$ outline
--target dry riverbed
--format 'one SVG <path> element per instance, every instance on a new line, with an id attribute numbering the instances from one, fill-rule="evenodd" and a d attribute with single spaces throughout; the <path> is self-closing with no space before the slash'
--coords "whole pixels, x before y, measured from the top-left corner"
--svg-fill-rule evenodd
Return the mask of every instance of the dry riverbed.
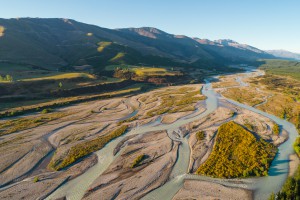
<path id="1" fill-rule="evenodd" d="M 90 169 L 100 163 L 98 154 L 92 153 L 99 151 L 116 138 L 122 136 L 113 149 L 113 160 L 108 166 L 84 191 L 83 199 L 135 199 L 139 199 L 158 188 L 162 186 L 173 178 L 176 163 L 179 159 L 179 152 L 185 138 L 190 150 L 188 167 L 186 173 L 195 174 L 197 169 L 209 158 L 214 146 L 218 129 L 224 123 L 233 121 L 252 133 L 257 139 L 261 138 L 268 142 L 278 146 L 288 139 L 288 133 L 283 129 L 279 135 L 274 129 L 277 124 L 268 118 L 251 111 L 238 107 L 221 98 L 218 102 L 218 108 L 205 117 L 200 117 L 179 127 L 179 132 L 166 130 L 146 131 L 142 133 L 126 135 L 130 131 L 141 128 L 150 124 L 154 126 L 165 125 L 171 126 L 182 119 L 199 116 L 207 110 L 205 103 L 206 98 L 200 91 L 203 85 L 197 85 L 175 86 L 159 89 L 139 95 L 83 103 L 54 110 L 50 113 L 33 115 L 21 117 L 13 120 L 29 119 L 24 125 L 15 130 L 11 120 L 4 120 L 0 122 L 0 133 L 5 133 L 0 135 L 0 199 L 43 199 L 51 194 L 54 194 L 61 185 L 65 185 Z M 208 181 L 185 179 L 182 187 L 172 199 L 176 200 L 191 199 L 253 199 L 253 191 Z M 221 81 L 213 84 L 217 92 L 225 96 L 226 92 L 232 89 L 240 89 L 240 81 L 247 81 L 251 77 L 246 77 L 242 80 L 232 75 L 219 78 Z M 248 104 L 253 105 L 264 102 L 270 94 L 266 92 Z M 121 132 L 119 131 L 120 127 L 127 127 Z M 105 145 L 98 145 L 105 140 Z M 42 117 L 45 121 L 39 123 Z M 46 117 L 52 115 L 51 119 Z M 245 97 L 241 93 L 241 98 Z"/>

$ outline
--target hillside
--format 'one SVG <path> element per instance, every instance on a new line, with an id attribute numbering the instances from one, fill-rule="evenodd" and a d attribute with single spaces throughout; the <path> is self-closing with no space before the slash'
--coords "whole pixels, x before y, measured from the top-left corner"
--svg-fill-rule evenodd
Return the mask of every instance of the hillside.
<path id="1" fill-rule="evenodd" d="M 173 35 L 154 28 L 145 27 L 141 28 L 118 29 L 112 30 L 78 22 L 73 20 L 53 18 L 49 19 L 33 18 L 17 18 L 15 19 L 0 19 L 0 67 L 3 68 L 9 64 L 13 64 L 10 69 L 17 66 L 21 66 L 34 67 L 35 69 L 52 70 L 60 70 L 73 69 L 77 66 L 82 66 L 89 65 L 96 71 L 101 71 L 105 66 L 113 64 L 136 64 L 170 66 L 179 66 L 184 67 L 189 66 L 210 68 L 214 67 L 219 70 L 229 63 L 241 63 L 250 61 L 261 58 L 272 58 L 275 57 L 255 48 L 245 45 L 241 45 L 235 42 L 233 43 L 216 41 L 211 44 L 200 43 L 199 40 L 185 36 Z"/>
<path id="2" fill-rule="evenodd" d="M 300 80 L 300 62 L 295 61 L 283 60 L 275 60 L 271 59 L 269 60 L 262 60 L 260 65 L 259 68 L 266 71 L 267 74 L 278 75 L 287 76 Z"/>
<path id="3" fill-rule="evenodd" d="M 282 59 L 298 60 L 299 62 L 300 58 L 300 54 L 298 53 L 294 53 L 289 51 L 283 50 L 268 50 L 265 52 L 269 52 L 267 53 L 274 55 L 275 57 L 284 58 Z"/>

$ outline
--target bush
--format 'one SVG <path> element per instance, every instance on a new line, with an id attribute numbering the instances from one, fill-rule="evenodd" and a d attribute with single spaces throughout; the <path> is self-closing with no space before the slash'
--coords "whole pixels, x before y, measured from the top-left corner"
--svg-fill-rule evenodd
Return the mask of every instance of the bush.
<path id="1" fill-rule="evenodd" d="M 274 124 L 273 129 L 272 129 L 274 134 L 277 135 L 279 135 L 280 131 L 280 128 L 278 124 Z"/>
<path id="2" fill-rule="evenodd" d="M 210 155 L 206 162 L 200 166 L 196 172 L 198 174 L 205 175 L 213 177 L 230 178 L 242 177 L 255 176 L 263 176 L 267 175 L 268 170 L 272 161 L 276 154 L 276 148 L 272 144 L 268 143 L 262 139 L 257 140 L 253 134 L 245 129 L 240 125 L 233 122 L 230 122 L 223 124 L 219 127 L 212 153 Z"/>
<path id="3" fill-rule="evenodd" d="M 288 177 L 285 183 L 280 191 L 275 195 L 272 193 L 270 197 L 269 196 L 269 200 L 275 200 L 273 199 L 280 200 L 296 200 L 300 199 L 300 166 L 298 166 L 298 168 L 294 176 L 295 177 Z M 275 196 L 275 199 L 274 197 Z"/>
<path id="4" fill-rule="evenodd" d="M 296 138 L 296 139 L 293 146 L 295 151 L 300 158 L 300 137 Z"/>
<path id="5" fill-rule="evenodd" d="M 204 140 L 206 136 L 204 132 L 205 131 L 200 131 L 196 133 L 196 137 L 198 141 Z"/>
<path id="6" fill-rule="evenodd" d="M 146 157 L 146 155 L 144 154 L 140 155 L 133 161 L 133 162 L 131 166 L 131 168 L 134 168 L 138 166 Z"/>
<path id="7" fill-rule="evenodd" d="M 39 177 L 37 175 L 35 178 L 34 176 L 33 182 L 35 183 L 39 181 Z"/>
<path id="8" fill-rule="evenodd" d="M 49 167 L 53 169 L 58 170 L 62 169 L 77 161 L 79 159 L 93 152 L 97 151 L 101 149 L 108 143 L 112 140 L 122 135 L 127 131 L 128 127 L 127 125 L 123 125 L 110 133 L 89 141 L 85 141 L 74 146 L 70 148 L 69 152 L 68 153 L 65 157 L 60 160 L 53 160 L 54 156 L 49 164 Z"/>
<path id="9" fill-rule="evenodd" d="M 50 108 L 46 108 L 41 111 L 42 114 L 46 114 L 52 112 L 54 110 Z"/>

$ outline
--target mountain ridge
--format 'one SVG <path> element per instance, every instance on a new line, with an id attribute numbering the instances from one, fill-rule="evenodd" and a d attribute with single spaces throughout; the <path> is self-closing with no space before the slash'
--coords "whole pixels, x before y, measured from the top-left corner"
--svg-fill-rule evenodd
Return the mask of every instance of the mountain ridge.
<path id="1" fill-rule="evenodd" d="M 268 51 L 268 53 L 280 58 L 287 59 L 298 60 L 299 62 L 300 58 L 300 53 L 297 53 L 281 49 L 277 50 L 266 50 L 267 53 Z"/>
<path id="2" fill-rule="evenodd" d="M 182 35 L 174 35 L 153 27 L 110 29 L 80 22 L 71 19 L 55 18 L 15 18 L 11 19 L 0 19 L 1 34 L 0 41 L 0 63 L 11 63 L 26 64 L 49 69 L 67 68 L 80 65 L 90 65 L 100 70 L 107 65 L 116 64 L 134 64 L 157 65 L 176 65 L 200 67 L 223 66 L 233 63 L 243 63 L 265 58 L 273 58 L 275 57 L 263 51 L 248 45 L 243 45 L 231 40 L 223 40 L 215 41 L 210 44 L 203 44 L 197 39 Z M 112 59 L 117 56 L 123 54 L 117 59 Z"/>

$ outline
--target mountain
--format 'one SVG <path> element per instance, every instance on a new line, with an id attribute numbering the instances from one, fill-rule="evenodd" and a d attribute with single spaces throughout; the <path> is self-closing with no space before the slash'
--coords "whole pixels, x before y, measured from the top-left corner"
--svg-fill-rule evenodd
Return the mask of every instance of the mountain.
<path id="1" fill-rule="evenodd" d="M 268 53 L 280 58 L 289 59 L 296 60 L 300 60 L 300 54 L 291 52 L 290 51 L 282 50 L 268 50 L 265 52 L 269 52 Z"/>
<path id="2" fill-rule="evenodd" d="M 105 65 L 120 64 L 133 64 L 154 65 L 169 66 L 173 65 L 178 66 L 211 67 L 224 67 L 224 65 L 234 63 L 242 63 L 263 58 L 273 58 L 275 57 L 265 52 L 250 46 L 237 43 L 231 40 L 226 40 L 208 41 L 181 35 L 175 35 L 167 33 L 158 29 L 149 27 L 118 29 L 109 29 L 83 23 L 68 19 L 50 18 L 17 18 L 15 19 L 0 19 L 0 64 L 7 63 L 21 65 L 28 65 L 48 70 L 67 69 L 71 69 L 75 66 L 90 65 L 100 72 Z"/>

